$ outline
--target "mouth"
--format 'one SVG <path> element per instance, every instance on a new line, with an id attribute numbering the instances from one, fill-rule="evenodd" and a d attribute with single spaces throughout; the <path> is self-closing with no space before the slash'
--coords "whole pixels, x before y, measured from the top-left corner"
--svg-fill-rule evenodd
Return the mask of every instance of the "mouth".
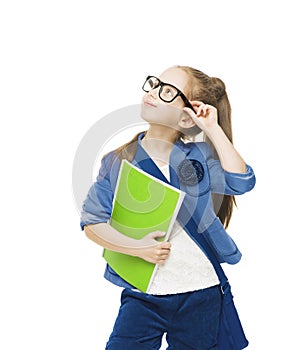
<path id="1" fill-rule="evenodd" d="M 144 105 L 156 108 L 157 106 L 158 105 L 154 103 L 150 100 L 147 99 L 143 101 Z"/>

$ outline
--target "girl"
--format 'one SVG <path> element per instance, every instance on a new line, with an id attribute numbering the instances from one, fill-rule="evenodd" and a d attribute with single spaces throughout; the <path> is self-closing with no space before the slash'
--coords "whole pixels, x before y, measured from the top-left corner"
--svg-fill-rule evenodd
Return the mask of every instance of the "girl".
<path id="1" fill-rule="evenodd" d="M 218 349 L 217 343 L 222 301 L 219 279 L 214 267 L 200 243 L 201 236 L 205 239 L 219 263 L 225 262 L 233 264 L 240 260 L 241 254 L 233 241 L 226 232 L 232 213 L 235 195 L 242 194 L 252 189 L 255 183 L 255 177 L 252 168 L 246 163 L 232 145 L 231 110 L 224 83 L 218 78 L 210 77 L 202 72 L 187 66 L 175 66 L 164 71 L 159 77 L 148 76 L 143 86 L 145 93 L 142 102 L 141 116 L 149 125 L 149 129 L 135 136 L 131 141 L 107 155 L 103 159 L 97 180 L 91 188 L 83 205 L 81 224 L 88 238 L 107 249 L 141 258 L 159 266 L 150 290 L 146 293 L 140 292 L 121 278 L 107 265 L 105 276 L 111 282 L 123 288 L 120 310 L 105 350 L 145 350 L 160 349 L 162 337 L 166 333 L 168 349 L 183 350 L 197 350 Z M 118 232 L 108 224 L 111 213 L 113 197 L 121 159 L 126 159 L 154 176 L 179 188 L 186 193 L 168 242 L 159 242 L 157 238 L 163 236 L 164 232 L 153 232 L 139 240 L 127 237 Z M 206 142 L 194 142 L 189 140 L 203 131 Z"/>

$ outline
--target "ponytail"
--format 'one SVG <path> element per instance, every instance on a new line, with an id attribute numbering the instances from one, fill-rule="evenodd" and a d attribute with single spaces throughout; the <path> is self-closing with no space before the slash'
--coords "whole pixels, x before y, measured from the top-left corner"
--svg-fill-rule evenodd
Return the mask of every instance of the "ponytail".
<path id="1" fill-rule="evenodd" d="M 220 79 L 215 77 L 210 77 L 204 73 L 191 67 L 183 66 L 176 66 L 188 74 L 190 78 L 190 88 L 188 94 L 190 100 L 199 100 L 216 107 L 218 114 L 218 123 L 232 144 L 233 143 L 231 117 L 231 108 L 224 82 Z M 225 228 L 227 228 L 231 219 L 234 206 L 236 203 L 234 196 L 222 195 L 213 193 L 212 196 L 214 209 Z M 212 143 L 206 135 L 204 135 L 204 139 L 209 145 L 215 159 L 219 159 L 218 155 Z"/>
<path id="2" fill-rule="evenodd" d="M 219 78 L 212 77 L 211 80 L 212 84 L 212 88 L 216 101 L 215 107 L 217 108 L 218 116 L 218 123 L 232 144 L 233 142 L 232 128 L 231 121 L 231 108 L 229 100 L 226 92 L 225 85 Z M 226 229 L 229 224 L 231 219 L 234 206 L 236 206 L 236 201 L 234 196 L 230 196 L 217 194 L 212 194 L 213 203 L 215 211 Z M 205 135 L 205 140 L 212 148 L 213 154 L 216 159 L 218 159 L 218 155 L 216 151 L 208 138 Z"/>

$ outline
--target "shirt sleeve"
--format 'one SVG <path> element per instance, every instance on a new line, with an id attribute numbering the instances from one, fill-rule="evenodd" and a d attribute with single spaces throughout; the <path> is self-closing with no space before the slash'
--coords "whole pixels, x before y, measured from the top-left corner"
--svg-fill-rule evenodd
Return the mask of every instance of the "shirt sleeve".
<path id="1" fill-rule="evenodd" d="M 203 145 L 203 151 L 205 154 L 207 165 L 209 171 L 210 177 L 210 184 L 211 192 L 220 194 L 233 195 L 239 195 L 247 192 L 253 189 L 255 185 L 256 180 L 254 172 L 251 166 L 246 164 L 246 173 L 234 173 L 226 171 L 222 168 L 220 161 L 213 158 L 211 150 L 208 144 L 204 142 Z"/>
<path id="2" fill-rule="evenodd" d="M 81 221 L 80 223 L 82 231 L 85 225 L 92 224 L 100 223 L 109 221 L 111 215 L 114 192 L 112 188 L 110 179 L 111 157 L 106 156 L 103 160 L 96 180 L 91 187 L 83 204 L 81 214 Z"/>

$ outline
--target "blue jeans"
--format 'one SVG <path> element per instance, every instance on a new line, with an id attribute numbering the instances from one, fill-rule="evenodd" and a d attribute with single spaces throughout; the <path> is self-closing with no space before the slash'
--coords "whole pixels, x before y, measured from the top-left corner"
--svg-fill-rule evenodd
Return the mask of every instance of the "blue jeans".
<path id="1" fill-rule="evenodd" d="M 162 296 L 151 295 L 127 289 L 123 290 L 121 298 L 121 304 L 118 316 L 115 322 L 114 328 L 106 347 L 106 350 L 155 350 L 160 349 L 163 335 L 166 333 L 166 338 L 168 345 L 168 350 L 215 350 L 217 347 L 217 337 L 219 324 L 222 296 L 219 285 L 198 291 L 179 294 Z"/>

